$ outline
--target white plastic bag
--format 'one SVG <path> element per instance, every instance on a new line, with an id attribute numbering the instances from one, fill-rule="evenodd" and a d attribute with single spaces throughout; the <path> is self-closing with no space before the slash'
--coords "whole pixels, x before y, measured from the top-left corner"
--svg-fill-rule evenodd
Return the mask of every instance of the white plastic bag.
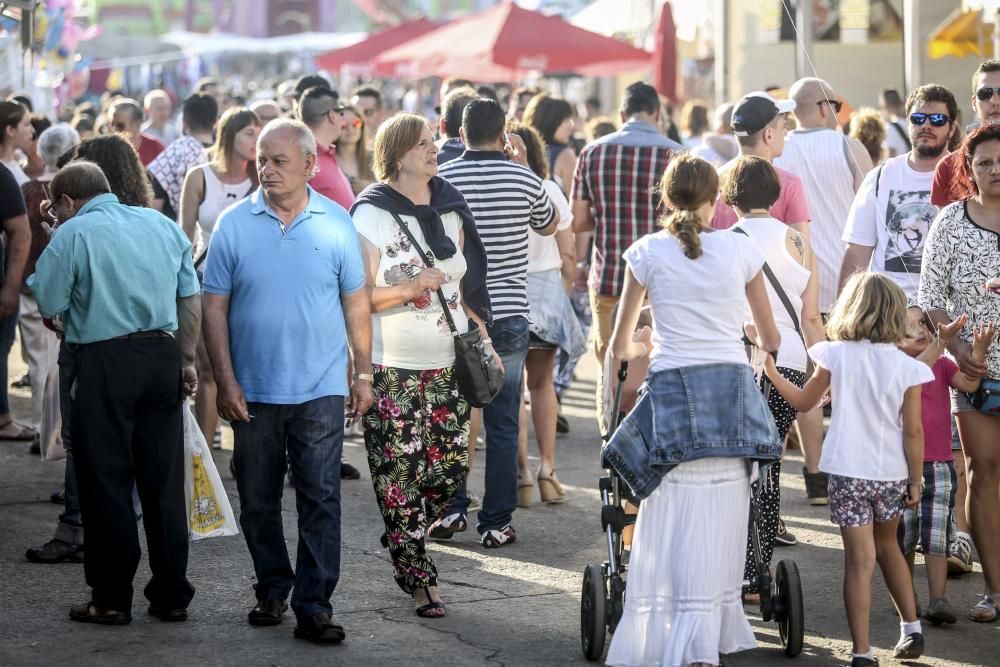
<path id="1" fill-rule="evenodd" d="M 212 458 L 211 452 L 192 412 L 190 401 L 185 400 L 183 407 L 185 454 L 185 496 L 190 538 L 196 540 L 212 537 L 235 535 L 239 533 L 236 520 L 223 483 Z"/>

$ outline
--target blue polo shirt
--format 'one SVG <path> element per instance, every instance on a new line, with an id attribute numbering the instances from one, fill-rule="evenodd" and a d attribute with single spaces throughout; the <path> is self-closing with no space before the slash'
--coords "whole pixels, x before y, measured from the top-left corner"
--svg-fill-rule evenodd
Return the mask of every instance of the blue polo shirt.
<path id="1" fill-rule="evenodd" d="M 60 225 L 37 262 L 34 274 L 26 280 L 43 316 L 63 315 L 66 342 L 83 344 L 106 340 L 141 331 L 174 331 L 178 327 L 176 298 L 198 295 L 198 284 L 192 261 L 191 243 L 176 223 L 153 209 L 121 205 L 114 194 L 101 194 L 88 201 L 73 218 Z"/>
<path id="2" fill-rule="evenodd" d="M 228 318 L 231 355 L 235 374 L 248 401 L 277 404 L 299 404 L 322 397 L 347 394 L 348 347 L 341 297 L 365 287 L 365 272 L 358 237 L 349 215 L 343 208 L 309 188 L 310 198 L 304 211 L 286 228 L 268 205 L 261 189 L 221 213 L 211 238 L 204 277 L 204 292 L 230 297 Z"/>

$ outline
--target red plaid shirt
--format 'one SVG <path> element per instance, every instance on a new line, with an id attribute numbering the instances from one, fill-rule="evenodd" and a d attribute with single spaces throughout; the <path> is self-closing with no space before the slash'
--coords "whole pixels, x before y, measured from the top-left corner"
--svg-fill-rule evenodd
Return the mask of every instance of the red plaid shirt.
<path id="1" fill-rule="evenodd" d="M 601 295 L 620 296 L 624 285 L 625 265 L 622 255 L 634 242 L 645 235 L 658 231 L 657 223 L 661 210 L 659 183 L 671 158 L 681 147 L 663 136 L 649 123 L 630 121 L 619 131 L 585 147 L 578 160 L 572 190 L 572 199 L 590 202 L 595 221 L 595 236 L 589 280 L 590 289 Z"/>

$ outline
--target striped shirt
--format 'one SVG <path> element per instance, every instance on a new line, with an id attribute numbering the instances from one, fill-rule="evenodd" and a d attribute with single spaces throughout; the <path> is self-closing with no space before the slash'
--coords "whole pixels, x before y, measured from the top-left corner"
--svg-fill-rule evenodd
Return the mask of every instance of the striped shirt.
<path id="1" fill-rule="evenodd" d="M 594 215 L 595 233 L 589 283 L 591 291 L 601 295 L 620 296 L 624 285 L 625 267 L 623 253 L 641 237 L 658 231 L 657 219 L 661 211 L 659 183 L 672 156 L 684 148 L 666 138 L 652 124 L 632 119 L 617 132 L 605 136 L 584 148 L 578 159 L 572 191 L 572 199 L 589 202 Z"/>
<path id="2" fill-rule="evenodd" d="M 529 227 L 538 230 L 547 226 L 553 219 L 554 208 L 539 178 L 528 168 L 510 161 L 499 151 L 466 150 L 460 157 L 441 166 L 439 173 L 463 194 L 472 212 L 487 255 L 487 284 L 495 320 L 520 316 L 528 318 L 528 306 L 526 289 Z"/>

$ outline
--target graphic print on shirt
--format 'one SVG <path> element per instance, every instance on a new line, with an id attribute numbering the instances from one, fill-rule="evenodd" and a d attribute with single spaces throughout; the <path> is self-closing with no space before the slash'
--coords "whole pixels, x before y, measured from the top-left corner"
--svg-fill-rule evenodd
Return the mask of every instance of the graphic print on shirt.
<path id="1" fill-rule="evenodd" d="M 888 237 L 884 258 L 884 267 L 886 272 L 905 273 L 915 276 L 920 276 L 923 248 L 929 229 L 937 214 L 937 208 L 930 203 L 930 191 L 891 190 L 889 194 L 885 221 Z"/>

